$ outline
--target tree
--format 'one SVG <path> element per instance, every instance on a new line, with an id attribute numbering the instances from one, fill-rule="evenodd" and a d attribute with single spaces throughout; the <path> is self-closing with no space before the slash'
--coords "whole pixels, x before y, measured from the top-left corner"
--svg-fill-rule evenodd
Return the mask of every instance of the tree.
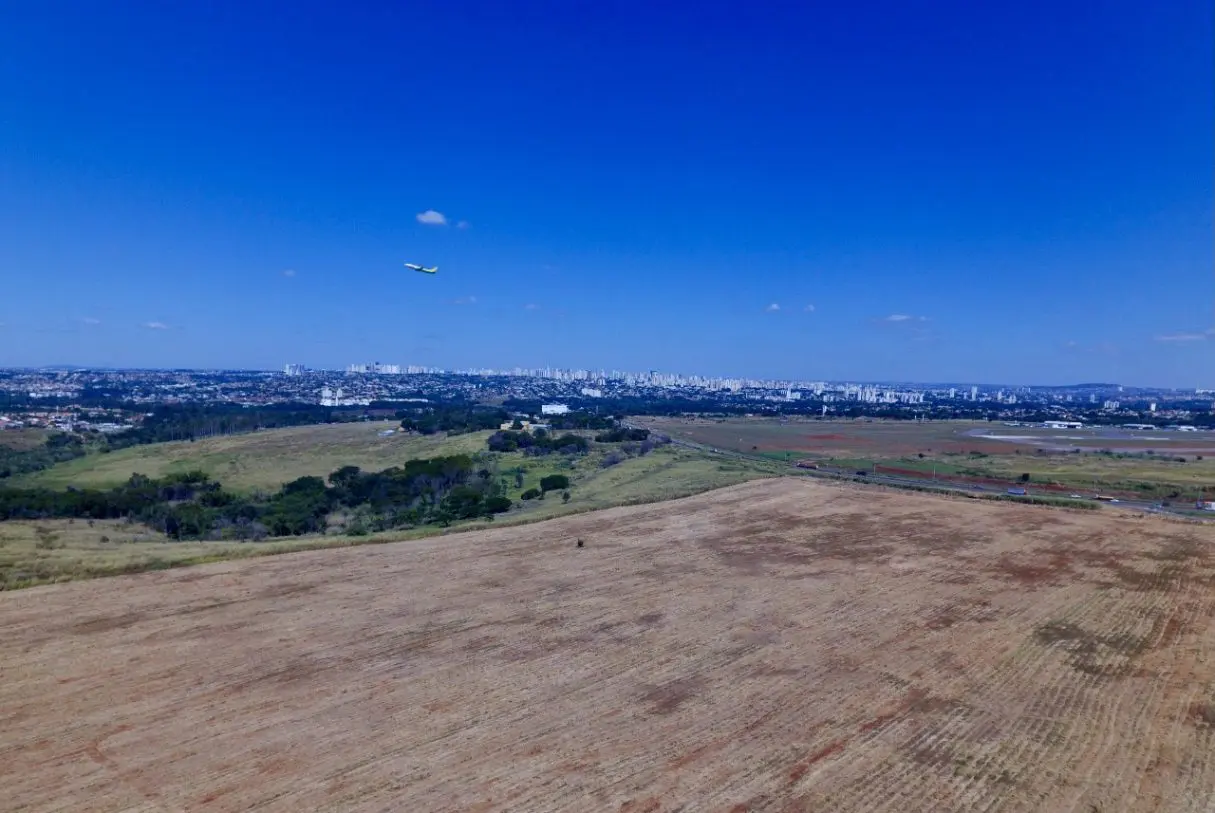
<path id="1" fill-rule="evenodd" d="M 502 513 L 509 511 L 512 505 L 512 500 L 503 496 L 494 496 L 485 500 L 484 505 L 484 509 L 487 515 L 492 516 L 493 514 Z"/>
<path id="2" fill-rule="evenodd" d="M 1028 483 L 1032 476 L 1028 473 L 1023 473 L 1020 477 L 1020 482 L 1024 483 Z"/>
<path id="3" fill-rule="evenodd" d="M 524 470 L 520 467 L 515 470 L 515 478 L 516 488 L 522 488 L 524 481 Z"/>
<path id="4" fill-rule="evenodd" d="M 540 482 L 540 489 L 543 492 L 565 489 L 569 489 L 569 480 L 567 476 L 559 474 L 553 474 L 542 478 Z"/>
<path id="5" fill-rule="evenodd" d="M 571 498 L 570 492 L 565 490 L 562 494 L 562 499 L 563 503 L 568 503 Z"/>
<path id="6" fill-rule="evenodd" d="M 540 491 L 535 488 L 531 488 L 521 493 L 521 499 L 526 501 L 535 499 L 540 496 Z"/>

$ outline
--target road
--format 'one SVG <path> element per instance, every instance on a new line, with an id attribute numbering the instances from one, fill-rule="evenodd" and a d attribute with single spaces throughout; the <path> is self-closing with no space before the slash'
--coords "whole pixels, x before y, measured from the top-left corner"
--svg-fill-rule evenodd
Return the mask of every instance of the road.
<path id="1" fill-rule="evenodd" d="M 920 478 L 889 474 L 873 471 L 860 475 L 857 470 L 819 465 L 816 469 L 796 468 L 798 472 L 806 476 L 828 479 L 847 479 L 857 482 L 865 482 L 899 488 L 926 488 L 947 492 L 980 493 L 994 495 L 1005 494 L 1010 486 L 995 486 L 955 481 L 940 477 L 935 478 L 927 476 Z M 1118 498 L 1116 502 L 1103 501 L 1104 504 L 1117 509 L 1162 514 L 1193 521 L 1211 521 L 1179 510 L 1163 507 L 1156 501 Z M 766 457 L 713 447 L 669 436 L 673 445 L 712 455 L 755 461 L 779 462 Z M 630 428 L 649 429 L 641 424 L 624 421 L 624 425 Z M 1041 495 L 1059 498 L 1058 494 L 1045 493 Z M 1032 491 L 1025 496 L 1037 496 Z"/>

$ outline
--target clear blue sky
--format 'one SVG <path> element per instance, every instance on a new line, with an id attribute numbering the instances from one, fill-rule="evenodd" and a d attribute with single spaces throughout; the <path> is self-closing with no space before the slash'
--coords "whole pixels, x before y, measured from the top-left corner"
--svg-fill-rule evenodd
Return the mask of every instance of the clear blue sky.
<path id="1" fill-rule="evenodd" d="M 237 3 L 55 2 L 5 4 L 0 23 L 0 366 L 64 363 L 134 366 L 338 366 L 360 360 L 457 366 L 555 365 L 791 377 L 1040 383 L 1110 380 L 1131 384 L 1215 386 L 1214 25 L 1210 0 L 1071 2 L 644 3 L 598 2 Z M 404 271 L 404 260 L 440 265 L 435 277 Z M 447 225 L 417 221 L 433 209 Z"/>

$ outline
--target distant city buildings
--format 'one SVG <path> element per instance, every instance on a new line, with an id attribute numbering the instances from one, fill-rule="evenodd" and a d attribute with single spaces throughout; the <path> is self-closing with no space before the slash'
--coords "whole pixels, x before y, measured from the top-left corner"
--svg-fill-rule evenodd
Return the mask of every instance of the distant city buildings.
<path id="1" fill-rule="evenodd" d="M 401 374 L 401 367 L 397 364 L 382 364 L 378 362 L 373 362 L 369 364 L 365 363 L 359 363 L 348 365 L 345 371 L 349 374 L 376 374 L 397 375 Z"/>
<path id="2" fill-rule="evenodd" d="M 372 399 L 365 397 L 348 397 L 341 386 L 335 389 L 327 387 L 323 387 L 320 392 L 319 405 L 328 407 L 370 405 Z"/>
<path id="3" fill-rule="evenodd" d="M 541 407 L 541 414 L 548 415 L 560 415 L 567 414 L 570 410 L 566 404 L 555 403 L 553 404 L 543 404 Z"/>

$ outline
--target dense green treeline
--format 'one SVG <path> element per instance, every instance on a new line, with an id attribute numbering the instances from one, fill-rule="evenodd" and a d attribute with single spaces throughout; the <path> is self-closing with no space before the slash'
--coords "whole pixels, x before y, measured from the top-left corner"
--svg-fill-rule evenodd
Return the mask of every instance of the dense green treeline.
<path id="1" fill-rule="evenodd" d="M 425 434 L 432 434 L 442 432 L 452 435 L 495 429 L 510 418 L 508 413 L 502 409 L 474 406 L 444 406 L 420 408 L 408 413 L 398 413 L 403 430 Z"/>
<path id="2" fill-rule="evenodd" d="M 472 457 L 461 455 L 410 461 L 379 472 L 363 472 L 353 466 L 342 467 L 327 478 L 302 477 L 285 484 L 275 494 L 246 497 L 229 492 L 200 471 L 154 479 L 135 473 L 124 485 L 110 489 L 0 489 L 0 520 L 53 518 L 126 519 L 147 525 L 175 539 L 231 539 L 258 540 L 271 536 L 299 535 L 324 531 L 335 511 L 354 516 L 347 529 L 353 533 L 450 522 L 494 515 L 509 510 L 512 502 L 502 494 L 502 485 L 487 469 L 475 473 Z"/>
<path id="3" fill-rule="evenodd" d="M 526 431 L 501 430 L 491 435 L 487 441 L 488 450 L 496 452 L 505 452 L 522 451 L 525 455 L 540 456 L 553 453 L 574 454 L 584 454 L 589 451 L 590 445 L 586 438 L 571 433 L 555 436 L 539 428 L 534 433 Z"/>

